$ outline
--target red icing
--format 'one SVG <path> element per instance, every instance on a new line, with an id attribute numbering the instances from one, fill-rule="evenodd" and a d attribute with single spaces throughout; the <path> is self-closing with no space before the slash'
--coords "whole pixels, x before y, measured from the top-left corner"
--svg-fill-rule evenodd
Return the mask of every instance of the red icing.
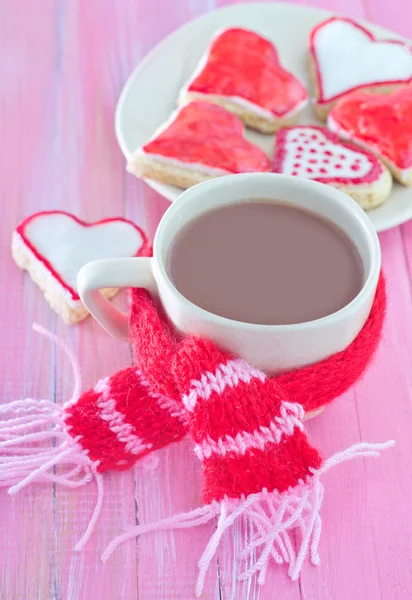
<path id="1" fill-rule="evenodd" d="M 340 132 L 352 140 L 358 141 L 393 163 L 400 169 L 407 169 L 412 168 L 412 85 L 396 91 L 389 95 L 380 95 L 361 93 L 353 94 L 339 101 L 330 114 L 331 126 L 337 125 Z"/>
<path id="2" fill-rule="evenodd" d="M 146 256 L 150 250 L 150 244 L 145 232 L 131 221 L 120 217 L 103 219 L 99 221 L 91 223 L 86 222 L 71 214 L 64 211 L 57 210 L 53 211 L 42 211 L 29 216 L 18 225 L 15 230 L 20 236 L 25 244 L 33 254 L 46 268 L 52 275 L 70 294 L 73 300 L 81 300 L 75 289 L 68 285 L 50 263 L 45 256 L 42 255 L 32 243 L 26 234 L 26 229 L 29 224 L 37 218 L 47 215 L 54 215 L 59 214 L 67 216 L 85 228 L 99 226 L 111 222 L 122 222 L 127 223 L 134 227 L 139 233 L 142 239 L 142 244 L 137 250 L 135 256 Z"/>
<path id="3" fill-rule="evenodd" d="M 219 106 L 206 102 L 193 102 L 184 106 L 176 115 L 174 119 L 167 128 L 143 147 L 144 153 L 159 155 L 189 164 L 201 164 L 207 167 L 222 169 L 229 173 L 238 173 L 260 171 L 268 171 L 270 167 L 269 159 L 262 150 L 248 141 L 243 137 L 244 125 L 240 119 Z"/>
<path id="4" fill-rule="evenodd" d="M 323 133 L 321 135 L 331 143 L 341 148 L 347 148 L 356 153 L 367 157 L 371 164 L 369 172 L 364 177 L 332 177 L 327 175 L 328 166 L 319 170 L 326 175 L 319 177 L 314 177 L 313 180 L 328 184 L 334 183 L 341 184 L 349 184 L 354 185 L 376 181 L 382 173 L 382 167 L 378 159 L 371 153 L 361 148 L 356 147 L 353 145 L 340 142 L 339 137 L 330 131 L 326 127 L 303 125 L 300 125 L 292 127 L 279 129 L 275 139 L 275 147 L 273 167 L 273 172 L 280 173 L 284 173 L 284 164 L 288 151 L 287 145 L 289 144 L 288 134 L 292 131 L 301 130 L 312 130 Z M 321 150 L 322 155 L 333 156 L 331 150 Z M 324 157 L 322 164 L 328 165 L 331 161 Z M 335 164 L 333 168 L 338 169 L 343 167 L 339 164 Z M 306 171 L 311 174 L 314 170 L 307 167 Z M 294 170 L 290 174 L 298 176 L 298 172 Z M 312 141 L 316 146 L 320 145 L 319 141 Z M 292 166 L 297 168 L 297 163 Z M 309 159 L 308 162 L 314 162 Z M 325 141 L 322 146 L 326 145 Z"/>
<path id="5" fill-rule="evenodd" d="M 402 45 L 409 49 L 409 46 L 401 41 L 397 40 L 376 39 L 374 35 L 368 30 L 351 19 L 342 17 L 331 17 L 317 25 L 311 32 L 309 40 L 310 53 L 314 61 L 316 74 L 317 86 L 319 91 L 317 101 L 318 104 L 327 103 L 334 101 L 351 92 L 367 87 L 395 85 L 410 83 L 412 78 L 404 80 L 390 80 L 382 82 L 370 81 L 358 86 L 352 87 L 337 95 L 329 98 L 325 98 L 323 88 L 322 75 L 315 48 L 315 38 L 320 29 L 328 26 L 331 22 L 338 21 L 345 21 L 364 33 L 367 38 L 373 43 L 379 44 L 382 43 L 390 43 Z"/>
<path id="6" fill-rule="evenodd" d="M 270 112 L 276 117 L 281 117 L 293 111 L 302 103 L 308 99 L 308 95 L 302 83 L 280 65 L 278 54 L 274 45 L 268 40 L 251 31 L 239 28 L 232 28 L 224 31 L 212 41 L 207 53 L 207 61 L 201 71 L 188 86 L 188 92 L 219 95 L 230 97 L 238 97 L 251 102 L 261 108 Z"/>

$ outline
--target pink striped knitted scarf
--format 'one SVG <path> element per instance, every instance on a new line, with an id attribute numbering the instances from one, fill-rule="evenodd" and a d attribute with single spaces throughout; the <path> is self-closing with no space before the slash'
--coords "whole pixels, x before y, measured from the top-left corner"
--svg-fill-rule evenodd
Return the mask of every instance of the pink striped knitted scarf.
<path id="1" fill-rule="evenodd" d="M 384 282 L 381 278 L 370 317 L 359 335 L 347 349 L 317 364 L 290 373 L 269 377 L 240 358 L 229 355 L 207 340 L 190 337 L 182 339 L 172 330 L 144 290 L 132 290 L 131 336 L 136 364 L 100 381 L 93 388 L 81 394 L 77 384 L 71 401 L 62 406 L 43 400 L 25 399 L 0 407 L 0 484 L 14 493 L 32 482 L 55 482 L 77 489 L 94 478 L 98 488 L 98 501 L 87 530 L 75 549 L 81 549 L 90 537 L 104 501 L 104 471 L 129 469 L 137 460 L 190 434 L 196 456 L 202 464 L 204 505 L 186 514 L 172 516 L 160 522 L 131 529 L 114 540 L 102 555 L 106 561 L 118 544 L 131 537 L 157 529 L 193 527 L 217 518 L 216 529 L 200 560 L 196 594 L 201 594 L 207 569 L 225 532 L 238 519 L 244 520 L 253 532 L 252 539 L 241 555 L 249 565 L 242 575 L 245 579 L 257 574 L 259 583 L 263 584 L 270 561 L 287 564 L 292 580 L 297 578 L 305 558 L 309 555 L 313 564 L 319 564 L 318 547 L 321 527 L 320 510 L 323 494 L 320 476 L 336 463 L 358 456 L 377 456 L 380 450 L 394 444 L 359 444 L 325 461 L 309 442 L 303 426 L 304 412 L 314 413 L 352 386 L 366 369 L 379 343 L 386 304 Z M 299 543 L 296 549 L 290 531 L 297 531 Z M 65 347 L 77 373 L 77 366 L 69 350 Z"/>

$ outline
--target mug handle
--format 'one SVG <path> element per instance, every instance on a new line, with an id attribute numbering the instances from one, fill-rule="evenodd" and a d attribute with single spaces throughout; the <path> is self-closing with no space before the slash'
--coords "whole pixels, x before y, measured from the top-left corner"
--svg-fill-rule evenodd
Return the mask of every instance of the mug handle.
<path id="1" fill-rule="evenodd" d="M 97 260 L 88 263 L 81 268 L 77 276 L 77 285 L 78 293 L 82 302 L 95 319 L 109 334 L 121 339 L 128 340 L 128 315 L 124 313 L 111 304 L 98 290 L 105 288 L 117 288 L 134 287 L 145 288 L 151 293 L 157 295 L 157 288 L 152 271 L 152 258 L 134 257 Z"/>

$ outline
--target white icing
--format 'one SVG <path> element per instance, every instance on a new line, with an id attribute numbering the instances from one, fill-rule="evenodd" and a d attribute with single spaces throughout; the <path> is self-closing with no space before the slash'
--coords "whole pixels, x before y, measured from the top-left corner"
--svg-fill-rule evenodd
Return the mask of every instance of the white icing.
<path id="1" fill-rule="evenodd" d="M 363 85 L 393 81 L 408 81 L 412 76 L 412 53 L 410 47 L 402 44 L 385 42 L 374 43 L 362 30 L 345 20 L 334 20 L 319 29 L 316 33 L 313 41 L 319 69 L 321 74 L 323 96 L 322 100 L 326 102 L 354 87 Z"/>
<path id="2" fill-rule="evenodd" d="M 394 165 L 393 164 L 393 168 L 395 168 L 403 183 L 407 184 L 409 181 L 410 176 L 411 172 L 412 169 L 400 169 Z M 393 163 L 389 161 L 387 161 L 390 167 Z"/>
<path id="3" fill-rule="evenodd" d="M 319 130 L 309 127 L 298 127 L 287 130 L 283 145 L 284 155 L 282 165 L 282 173 L 311 179 L 324 178 L 362 178 L 369 173 L 373 165 L 372 161 L 365 155 L 332 142 Z"/>
<path id="4" fill-rule="evenodd" d="M 155 160 L 163 164 L 183 168 L 192 171 L 200 172 L 207 175 L 216 176 L 231 174 L 231 172 L 223 169 L 218 168 L 210 167 L 201 163 L 191 163 L 168 157 L 161 155 L 146 152 L 140 148 L 134 154 L 134 156 L 144 155 L 151 159 Z"/>
<path id="5" fill-rule="evenodd" d="M 35 255 L 17 232 L 13 232 L 13 251 L 19 253 L 26 266 L 19 265 L 24 268 L 30 264 L 30 275 L 34 282 L 43 290 L 47 289 L 47 293 L 49 301 L 52 306 L 60 306 L 63 299 L 70 309 L 75 310 L 82 306 L 80 299 L 73 299 L 71 294 L 58 280 L 54 278 L 46 267 L 43 262 L 39 261 Z"/>
<path id="6" fill-rule="evenodd" d="M 292 110 L 277 117 L 271 112 L 262 108 L 258 105 L 238 96 L 216 96 L 219 98 L 226 99 L 259 116 L 276 123 L 280 119 L 284 119 L 300 111 L 307 105 L 309 100 L 307 98 L 295 106 Z"/>
<path id="7" fill-rule="evenodd" d="M 331 113 L 329 113 L 327 120 L 327 125 L 329 129 L 341 138 L 347 140 L 352 140 L 353 136 L 350 135 L 347 131 L 340 127 L 340 125 L 336 122 Z"/>
<path id="8" fill-rule="evenodd" d="M 286 118 L 296 113 L 304 108 L 310 100 L 307 98 L 294 107 L 292 110 L 277 117 L 271 111 L 267 110 L 256 104 L 248 100 L 238 96 L 227 96 L 216 94 L 200 94 L 206 98 L 211 95 L 218 99 L 230 101 L 263 118 L 276 123 L 281 118 Z M 219 31 L 213 36 L 206 50 L 202 56 L 192 74 L 181 90 L 179 96 L 179 102 L 186 103 L 188 99 L 189 89 L 194 80 L 199 76 L 207 64 L 212 46 L 216 39 L 232 28 L 228 28 Z M 299 81 L 303 87 L 305 87 L 298 77 L 294 75 L 295 79 Z M 257 34 L 258 35 L 273 45 L 269 39 Z M 192 92 L 197 94 L 199 92 Z"/>
<path id="9" fill-rule="evenodd" d="M 77 274 L 81 267 L 92 260 L 135 256 L 142 244 L 142 238 L 138 230 L 130 224 L 123 221 L 114 221 L 85 227 L 65 214 L 54 213 L 36 216 L 25 228 L 24 234 L 34 247 L 52 266 L 64 282 L 77 291 L 76 282 Z"/>

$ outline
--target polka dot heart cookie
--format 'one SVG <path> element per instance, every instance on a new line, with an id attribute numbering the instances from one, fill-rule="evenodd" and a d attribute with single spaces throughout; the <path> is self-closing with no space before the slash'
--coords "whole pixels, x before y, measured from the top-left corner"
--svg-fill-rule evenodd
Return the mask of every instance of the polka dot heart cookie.
<path id="1" fill-rule="evenodd" d="M 308 178 L 327 184 L 342 190 L 359 203 L 362 208 L 367 209 L 373 208 L 381 204 L 389 196 L 392 186 L 392 178 L 387 168 L 371 153 L 353 145 L 340 142 L 338 136 L 324 127 L 302 125 L 281 129 L 276 135 L 273 172 Z"/>

